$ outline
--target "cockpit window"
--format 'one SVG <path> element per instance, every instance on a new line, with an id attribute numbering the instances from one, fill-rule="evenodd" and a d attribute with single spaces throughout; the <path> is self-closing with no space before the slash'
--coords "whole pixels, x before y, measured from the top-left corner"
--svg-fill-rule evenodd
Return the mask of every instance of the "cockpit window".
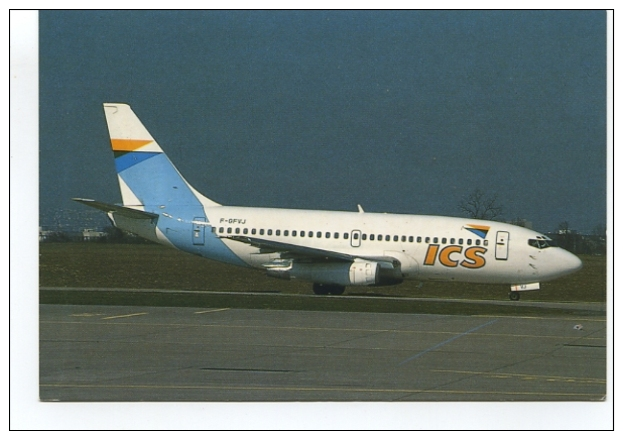
<path id="1" fill-rule="evenodd" d="M 555 241 L 548 237 L 544 236 L 537 236 L 537 238 L 528 240 L 528 244 L 533 247 L 540 249 L 542 249 L 550 247 L 557 247 Z"/>

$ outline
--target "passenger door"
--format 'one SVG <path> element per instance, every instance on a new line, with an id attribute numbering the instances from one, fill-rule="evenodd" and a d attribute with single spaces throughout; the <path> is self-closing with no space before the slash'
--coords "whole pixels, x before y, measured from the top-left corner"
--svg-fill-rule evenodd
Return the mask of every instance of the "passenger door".
<path id="1" fill-rule="evenodd" d="M 496 241 L 495 256 L 497 260 L 508 260 L 508 250 L 509 232 L 505 231 L 498 231 L 497 234 Z"/>

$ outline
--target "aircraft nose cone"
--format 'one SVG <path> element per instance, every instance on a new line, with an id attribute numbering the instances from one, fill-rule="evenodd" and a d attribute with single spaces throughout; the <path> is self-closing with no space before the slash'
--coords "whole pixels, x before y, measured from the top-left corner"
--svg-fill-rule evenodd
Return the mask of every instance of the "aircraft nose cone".
<path id="1" fill-rule="evenodd" d="M 540 278 L 540 281 L 547 281 L 571 274 L 581 269 L 583 265 L 582 261 L 575 255 L 561 248 L 547 248 L 548 253 L 543 255 L 543 261 L 537 261 L 537 266 Z"/>
<path id="2" fill-rule="evenodd" d="M 560 250 L 563 252 L 560 258 L 560 265 L 562 269 L 564 274 L 570 274 L 577 271 L 581 269 L 583 265 L 582 261 L 575 255 L 565 250 Z"/>

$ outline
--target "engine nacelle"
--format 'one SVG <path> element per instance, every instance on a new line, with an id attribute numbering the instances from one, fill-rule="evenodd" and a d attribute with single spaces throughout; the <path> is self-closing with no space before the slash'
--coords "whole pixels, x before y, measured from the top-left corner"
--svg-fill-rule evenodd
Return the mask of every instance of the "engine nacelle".
<path id="1" fill-rule="evenodd" d="M 350 285 L 373 285 L 379 283 L 379 275 L 380 267 L 378 263 L 363 260 L 359 260 L 352 263 L 346 262 L 306 263 L 295 263 L 291 262 L 287 265 L 283 264 L 279 265 L 273 265 L 267 268 L 267 274 L 272 277 L 287 279 L 301 279 L 323 284 L 347 286 Z"/>

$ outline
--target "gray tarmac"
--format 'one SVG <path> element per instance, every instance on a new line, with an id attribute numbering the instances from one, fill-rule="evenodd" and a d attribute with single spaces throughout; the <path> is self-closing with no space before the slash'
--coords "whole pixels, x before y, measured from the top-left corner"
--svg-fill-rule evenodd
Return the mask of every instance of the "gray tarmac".
<path id="1" fill-rule="evenodd" d="M 40 400 L 45 401 L 511 401 L 599 401 L 606 397 L 606 317 L 519 317 L 269 310 L 77 305 L 40 305 Z"/>

